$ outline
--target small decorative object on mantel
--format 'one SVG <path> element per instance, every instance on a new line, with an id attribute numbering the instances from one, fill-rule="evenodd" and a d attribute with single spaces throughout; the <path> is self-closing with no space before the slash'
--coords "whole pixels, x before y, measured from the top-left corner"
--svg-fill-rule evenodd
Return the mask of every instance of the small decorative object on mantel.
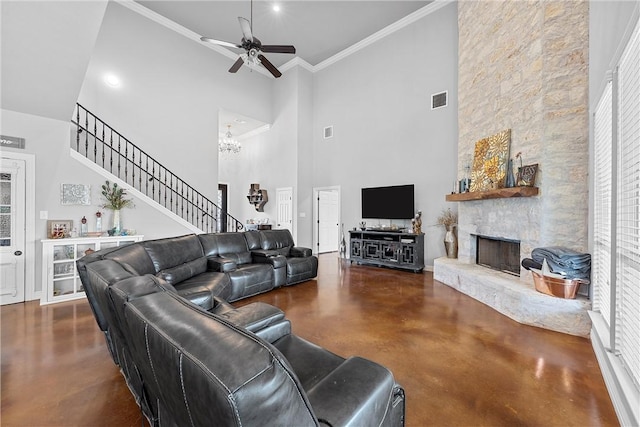
<path id="1" fill-rule="evenodd" d="M 521 187 L 525 186 L 527 187 L 531 187 L 535 186 L 535 181 L 537 173 L 538 168 L 538 164 L 526 165 L 523 166 L 522 161 L 522 153 L 518 152 L 515 157 L 520 160 L 520 165 L 518 168 L 517 178 L 516 181 L 516 185 Z"/>
<path id="2" fill-rule="evenodd" d="M 515 187 L 516 184 L 515 179 L 513 172 L 513 161 L 514 160 L 510 159 L 508 160 L 507 173 L 505 185 L 506 188 L 511 188 Z"/>
<path id="3" fill-rule="evenodd" d="M 134 207 L 133 199 L 126 199 L 125 197 L 127 193 L 123 188 L 118 186 L 116 182 L 112 184 L 107 180 L 102 186 L 102 195 L 106 201 L 102 206 L 103 208 L 113 210 L 113 221 L 112 223 L 113 227 L 107 232 L 111 236 L 117 236 L 121 234 L 122 228 L 120 214 L 121 209 L 129 207 Z"/>
<path id="4" fill-rule="evenodd" d="M 441 214 L 437 219 L 437 224 L 445 226 L 446 231 L 444 239 L 445 250 L 448 258 L 457 258 L 458 247 L 456 231 L 458 218 L 457 213 L 453 212 L 448 208 L 447 210 L 443 210 Z"/>
<path id="5" fill-rule="evenodd" d="M 485 191 L 502 187 L 505 181 L 511 136 L 511 129 L 507 129 L 494 135 L 480 140 L 476 142 L 475 147 L 473 165 L 471 175 L 470 192 Z"/>

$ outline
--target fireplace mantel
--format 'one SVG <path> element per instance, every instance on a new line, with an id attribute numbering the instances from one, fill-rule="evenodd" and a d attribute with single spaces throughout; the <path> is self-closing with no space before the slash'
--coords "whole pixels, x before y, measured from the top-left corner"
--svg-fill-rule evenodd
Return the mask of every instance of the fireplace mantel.
<path id="1" fill-rule="evenodd" d="M 450 194 L 446 195 L 446 201 L 456 202 L 502 198 L 525 197 L 530 197 L 538 195 L 539 191 L 539 187 L 524 187 L 501 188 L 499 189 L 476 192 L 471 192 Z"/>

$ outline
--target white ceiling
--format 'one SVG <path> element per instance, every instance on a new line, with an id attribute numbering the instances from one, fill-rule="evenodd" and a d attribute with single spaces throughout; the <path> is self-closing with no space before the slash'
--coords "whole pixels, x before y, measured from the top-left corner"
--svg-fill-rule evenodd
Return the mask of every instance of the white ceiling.
<path id="1" fill-rule="evenodd" d="M 253 33 L 264 44 L 290 44 L 295 46 L 297 56 L 314 66 L 382 29 L 431 3 L 423 0 L 395 1 L 373 1 L 361 0 L 349 1 L 327 0 L 322 1 L 302 0 L 271 1 L 255 0 L 253 4 Z M 136 0 L 139 4 L 200 35 L 233 43 L 240 43 L 242 34 L 237 18 L 240 16 L 251 19 L 251 2 L 247 0 L 221 1 L 189 0 Z M 271 53 L 265 55 L 277 68 L 292 59 L 293 55 Z M 276 4 L 280 6 L 280 11 L 276 12 L 271 8 Z M 229 49 L 240 54 L 241 50 Z"/>
<path id="2" fill-rule="evenodd" d="M 429 5 L 433 1 L 417 0 L 400 1 L 336 0 L 255 0 L 253 4 L 253 34 L 264 44 L 278 44 L 295 45 L 296 55 L 268 53 L 264 55 L 278 68 L 295 58 L 300 58 L 312 66 L 318 66 L 348 48 L 364 40 L 387 27 Z M 233 43 L 240 43 L 242 34 L 237 18 L 241 16 L 251 20 L 251 2 L 247 0 L 222 1 L 214 0 L 135 0 L 138 4 L 200 36 L 204 36 Z M 230 123 L 233 136 L 241 138 L 253 134 L 256 129 L 264 129 L 265 123 L 230 111 L 219 111 L 219 132 L 225 134 Z M 233 63 L 236 54 L 243 53 L 241 49 L 221 48 L 230 51 L 229 68 Z M 281 11 L 275 12 L 272 7 L 277 4 Z"/>

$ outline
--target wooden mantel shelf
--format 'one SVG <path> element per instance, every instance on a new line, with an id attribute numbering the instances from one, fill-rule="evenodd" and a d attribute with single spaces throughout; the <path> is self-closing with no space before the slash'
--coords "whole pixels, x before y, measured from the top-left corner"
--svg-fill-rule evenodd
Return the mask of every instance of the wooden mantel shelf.
<path id="1" fill-rule="evenodd" d="M 525 197 L 530 197 L 538 195 L 539 191 L 539 187 L 514 187 L 510 188 L 505 188 L 476 192 L 471 192 L 451 194 L 446 195 L 446 201 L 456 202 L 476 200 L 480 200 L 500 198 Z"/>

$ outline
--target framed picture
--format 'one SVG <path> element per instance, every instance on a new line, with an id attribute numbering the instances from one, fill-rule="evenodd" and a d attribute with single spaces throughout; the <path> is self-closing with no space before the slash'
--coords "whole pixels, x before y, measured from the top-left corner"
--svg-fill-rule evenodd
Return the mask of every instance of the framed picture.
<path id="1" fill-rule="evenodd" d="M 518 174 L 516 184 L 518 186 L 530 186 L 528 187 L 534 186 L 538 168 L 538 164 L 533 164 L 531 165 L 525 165 L 518 168 Z"/>
<path id="2" fill-rule="evenodd" d="M 48 238 L 53 239 L 58 239 L 68 237 L 73 228 L 73 220 L 47 220 L 47 234 Z"/>
<path id="3" fill-rule="evenodd" d="M 61 184 L 61 205 L 91 205 L 90 189 L 90 185 L 78 184 Z"/>

